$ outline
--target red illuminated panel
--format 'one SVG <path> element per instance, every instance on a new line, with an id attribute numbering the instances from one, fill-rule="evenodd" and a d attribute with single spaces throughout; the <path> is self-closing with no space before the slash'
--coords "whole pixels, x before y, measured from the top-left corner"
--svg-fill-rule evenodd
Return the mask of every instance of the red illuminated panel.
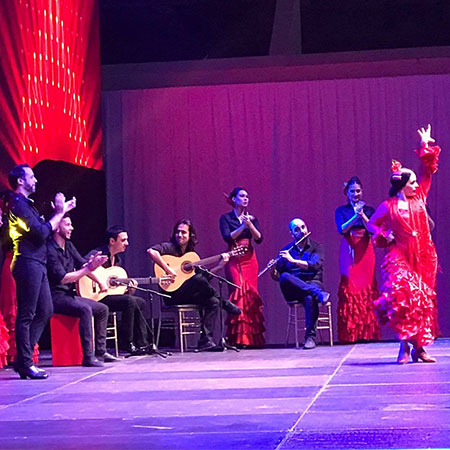
<path id="1" fill-rule="evenodd" d="M 38 162 L 45 159 L 61 160 L 99 170 L 102 166 L 100 114 L 100 76 L 98 10 L 96 0 L 14 0 L 0 3 L 0 111 L 1 120 L 0 131 L 0 145 L 11 161 L 10 166 L 24 161 L 33 166 Z M 9 168 L 1 166 L 2 181 Z"/>

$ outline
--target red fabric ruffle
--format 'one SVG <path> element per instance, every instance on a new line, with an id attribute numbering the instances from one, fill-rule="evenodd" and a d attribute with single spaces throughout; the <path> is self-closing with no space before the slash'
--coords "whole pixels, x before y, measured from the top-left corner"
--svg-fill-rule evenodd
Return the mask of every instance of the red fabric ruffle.
<path id="1" fill-rule="evenodd" d="M 424 146 L 415 150 L 415 151 L 421 160 L 422 163 L 429 169 L 432 174 L 436 173 L 438 169 L 438 163 L 439 157 L 441 150 L 440 146 Z"/>
<path id="2" fill-rule="evenodd" d="M 412 269 L 407 261 L 402 256 L 400 252 L 392 251 L 386 257 L 382 267 L 385 277 L 382 294 L 375 303 L 381 324 L 388 323 L 395 332 L 400 340 L 408 340 L 418 346 L 430 345 L 435 339 L 435 304 L 436 292 L 424 282 L 422 278 Z"/>
<path id="3" fill-rule="evenodd" d="M 14 362 L 16 358 L 17 352 L 15 336 L 15 325 L 17 313 L 16 284 L 11 272 L 10 267 L 13 255 L 13 252 L 9 252 L 5 255 L 5 259 L 1 271 L 1 279 L 0 283 L 1 287 L 0 294 L 0 312 L 3 316 L 4 321 L 8 332 L 8 346 L 7 361 L 10 363 Z M 39 361 L 39 347 L 37 343 L 34 348 L 33 357 L 33 361 L 36 365 Z"/>
<path id="4" fill-rule="evenodd" d="M 356 294 L 349 291 L 342 281 L 338 293 L 338 338 L 339 342 L 355 342 L 359 340 L 372 341 L 381 339 L 381 333 L 375 310 L 374 302 L 378 297 L 378 289 L 374 286 L 361 291 Z"/>
<path id="5" fill-rule="evenodd" d="M 354 342 L 360 340 L 372 341 L 381 339 L 381 334 L 374 307 L 374 301 L 379 297 L 378 288 L 375 277 L 375 254 L 368 233 L 363 229 L 358 229 L 344 235 L 340 246 L 340 267 L 341 279 L 338 294 L 338 338 L 340 342 Z"/>
<path id="6" fill-rule="evenodd" d="M 7 365 L 7 355 L 9 347 L 8 340 L 9 342 L 9 333 L 2 316 L 0 312 L 0 369 Z"/>
<path id="7" fill-rule="evenodd" d="M 227 277 L 234 283 L 242 287 L 233 291 L 229 300 L 242 309 L 241 315 L 235 316 L 229 316 L 228 321 L 227 337 L 230 345 L 242 345 L 254 347 L 262 347 L 265 343 L 264 334 L 265 329 L 264 324 L 263 307 L 263 303 L 257 289 L 258 276 L 258 262 L 254 250 L 250 244 L 249 240 L 241 240 L 236 242 L 236 245 L 243 245 L 248 247 L 248 252 L 239 257 L 232 258 L 226 267 Z"/>

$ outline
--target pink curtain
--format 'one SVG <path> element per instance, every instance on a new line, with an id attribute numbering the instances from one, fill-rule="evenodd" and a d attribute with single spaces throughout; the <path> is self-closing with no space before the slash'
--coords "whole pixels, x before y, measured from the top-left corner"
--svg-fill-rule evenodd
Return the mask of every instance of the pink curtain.
<path id="1" fill-rule="evenodd" d="M 238 185 L 246 188 L 250 195 L 250 213 L 259 217 L 265 240 L 256 249 L 261 268 L 291 239 L 286 225 L 294 217 L 305 218 L 314 239 L 322 242 L 326 249 L 325 284 L 335 304 L 339 278 L 338 259 L 339 238 L 334 225 L 334 208 L 344 203 L 343 182 L 357 174 L 363 182 L 366 202 L 375 206 L 387 197 L 390 159 L 399 159 L 406 166 L 414 169 L 419 166 L 413 151 L 418 142 L 416 130 L 420 125 L 433 124 L 433 134 L 443 149 L 440 170 L 434 179 L 429 206 L 437 225 L 434 234 L 443 273 L 439 278 L 438 293 L 441 325 L 444 335 L 450 335 L 448 295 L 450 288 L 450 252 L 446 232 L 450 227 L 448 180 L 450 176 L 450 75 L 424 75 L 399 77 L 167 88 L 104 93 L 104 115 L 109 221 L 124 224 L 130 232 L 131 246 L 127 253 L 128 268 L 132 276 L 148 274 L 152 268 L 144 250 L 151 244 L 167 239 L 175 220 L 190 217 L 196 225 L 200 241 L 198 252 L 205 257 L 225 250 L 218 228 L 219 216 L 228 210 L 223 194 Z M 287 310 L 277 285 L 267 273 L 260 280 L 259 289 L 264 302 L 268 344 L 284 342 Z M 393 335 L 384 329 L 384 338 Z"/>

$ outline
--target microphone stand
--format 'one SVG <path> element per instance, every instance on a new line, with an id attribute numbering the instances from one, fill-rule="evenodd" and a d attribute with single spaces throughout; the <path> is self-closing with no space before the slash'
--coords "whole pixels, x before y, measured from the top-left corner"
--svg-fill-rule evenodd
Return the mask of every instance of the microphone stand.
<path id="1" fill-rule="evenodd" d="M 139 307 L 138 306 L 139 312 L 146 325 L 150 337 L 152 342 L 146 350 L 145 354 L 150 355 L 155 355 L 159 356 L 164 359 L 173 354 L 169 352 L 161 352 L 158 348 L 156 342 L 154 326 L 153 303 L 153 294 L 157 295 L 161 297 L 165 297 L 170 298 L 170 295 L 164 294 L 152 289 L 144 288 L 137 286 L 131 285 L 127 283 L 119 281 L 114 281 L 118 285 L 123 285 L 127 286 L 132 289 L 147 293 L 148 302 L 150 306 L 151 318 L 150 320 L 151 326 L 148 323 Z M 139 355 L 133 354 L 129 354 L 124 357 L 127 358 Z"/>
<path id="2" fill-rule="evenodd" d="M 223 302 L 222 295 L 222 288 L 224 283 L 225 283 L 238 289 L 241 289 L 241 287 L 231 282 L 225 278 L 210 271 L 202 266 L 196 266 L 197 270 L 205 275 L 207 275 L 217 279 L 219 286 L 219 293 L 220 307 L 219 311 L 220 327 L 220 341 L 218 345 L 210 350 L 214 352 L 222 352 L 229 349 L 237 352 L 241 351 L 237 348 L 227 343 L 223 335 L 224 333 L 223 313 L 222 302 Z"/>

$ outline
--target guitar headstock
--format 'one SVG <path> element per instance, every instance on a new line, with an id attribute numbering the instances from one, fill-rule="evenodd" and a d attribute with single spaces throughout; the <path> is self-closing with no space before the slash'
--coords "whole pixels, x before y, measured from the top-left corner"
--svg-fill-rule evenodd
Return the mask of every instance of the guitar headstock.
<path id="1" fill-rule="evenodd" d="M 231 257 L 241 256 L 245 254 L 248 250 L 248 247 L 242 246 L 238 246 L 229 252 Z"/>

